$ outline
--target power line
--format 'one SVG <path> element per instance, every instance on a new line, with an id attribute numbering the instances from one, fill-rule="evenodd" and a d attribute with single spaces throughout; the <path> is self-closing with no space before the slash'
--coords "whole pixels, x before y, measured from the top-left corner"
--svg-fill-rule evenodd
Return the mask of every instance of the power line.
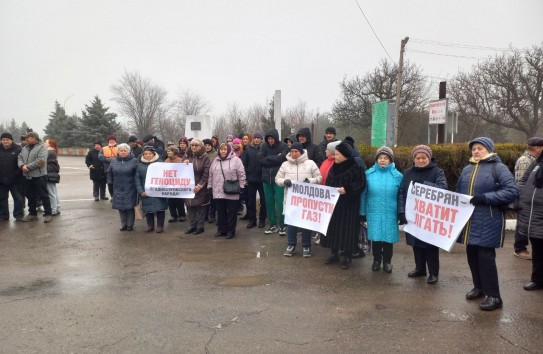
<path id="1" fill-rule="evenodd" d="M 387 55 L 393 63 L 395 62 L 390 55 L 384 46 L 379 37 L 373 28 L 371 24 L 365 14 L 363 10 L 359 4 L 357 0 L 354 0 L 361 12 L 367 23 L 377 39 L 383 49 Z"/>
<path id="2" fill-rule="evenodd" d="M 443 42 L 430 40 L 418 39 L 414 38 L 416 39 L 412 39 L 413 42 L 424 44 L 443 46 L 450 47 L 454 47 L 468 49 L 482 50 L 503 51 L 508 51 L 508 49 L 506 48 L 493 47 L 485 46 L 469 45 L 465 44 L 453 43 Z"/>
<path id="3" fill-rule="evenodd" d="M 406 51 L 414 53 L 419 53 L 433 55 L 441 56 L 445 56 L 452 57 L 469 59 L 478 60 L 485 59 L 481 57 L 462 56 L 458 55 L 440 53 L 430 52 L 418 50 L 410 49 L 406 49 Z"/>

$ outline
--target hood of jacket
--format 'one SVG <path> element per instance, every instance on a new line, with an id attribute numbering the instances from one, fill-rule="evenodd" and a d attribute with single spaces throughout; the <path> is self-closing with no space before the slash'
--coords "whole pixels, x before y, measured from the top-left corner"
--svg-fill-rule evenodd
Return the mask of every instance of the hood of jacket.
<path id="1" fill-rule="evenodd" d="M 155 153 L 155 154 L 151 160 L 148 160 L 144 159 L 143 154 L 140 159 L 140 160 L 142 163 L 146 163 L 149 164 L 158 161 L 160 158 L 159 154 Z"/>
<path id="2" fill-rule="evenodd" d="M 296 164 L 301 164 L 308 160 L 308 157 L 307 152 L 305 149 L 304 152 L 298 159 L 293 159 L 291 156 L 290 151 L 287 155 L 286 158 L 289 163 Z"/>
<path id="3" fill-rule="evenodd" d="M 305 136 L 307 140 L 306 143 L 303 144 L 303 145 L 305 149 L 306 145 L 311 144 L 312 140 L 311 132 L 309 128 L 305 127 L 299 129 L 296 135 L 296 139 L 299 141 L 298 137 L 301 135 Z"/>
<path id="4" fill-rule="evenodd" d="M 268 131 L 268 132 L 265 136 L 265 143 L 267 143 L 267 140 L 269 136 L 273 137 L 276 141 L 276 143 L 274 145 L 278 143 L 279 141 L 279 134 L 277 130 L 278 129 L 273 128 Z"/>
<path id="5" fill-rule="evenodd" d="M 501 162 L 500 156 L 495 153 L 491 153 L 485 157 L 481 159 L 477 162 L 472 159 L 474 158 L 470 158 L 469 162 L 472 164 L 476 164 L 482 162 Z"/>

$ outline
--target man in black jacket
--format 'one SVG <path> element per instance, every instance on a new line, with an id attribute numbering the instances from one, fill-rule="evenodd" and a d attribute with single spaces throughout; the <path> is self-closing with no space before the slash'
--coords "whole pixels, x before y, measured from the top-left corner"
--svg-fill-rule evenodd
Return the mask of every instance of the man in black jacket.
<path id="1" fill-rule="evenodd" d="M 270 221 L 270 227 L 264 232 L 267 234 L 278 232 L 282 236 L 286 236 L 286 228 L 284 222 L 283 208 L 284 188 L 275 184 L 275 177 L 282 163 L 286 160 L 286 155 L 289 153 L 287 145 L 279 140 L 279 135 L 277 129 L 271 129 L 266 135 L 258 156 L 262 166 L 262 180 L 265 197 L 267 214 Z"/>
<path id="2" fill-rule="evenodd" d="M 296 136 L 297 140 L 302 144 L 303 148 L 307 151 L 307 155 L 309 159 L 314 161 L 319 168 L 324 160 L 324 156 L 320 148 L 316 144 L 312 143 L 312 139 L 311 132 L 309 128 L 300 128 Z"/>
<path id="3" fill-rule="evenodd" d="M 266 209 L 265 198 L 262 180 L 262 167 L 258 155 L 263 144 L 263 135 L 258 131 L 254 133 L 252 143 L 247 146 L 247 150 L 240 156 L 244 165 L 246 173 L 246 178 L 248 183 L 247 188 L 247 218 L 249 222 L 246 228 L 252 228 L 257 226 L 256 203 L 256 194 L 258 191 L 260 198 L 260 206 L 258 227 L 262 229 L 265 225 L 266 215 Z"/>
<path id="4" fill-rule="evenodd" d="M 11 193 L 14 203 L 13 215 L 16 220 L 21 221 L 24 215 L 24 207 L 22 187 L 21 171 L 18 166 L 18 156 L 21 151 L 21 147 L 14 143 L 12 135 L 6 132 L 1 134 L 0 161 L 0 221 L 5 221 L 9 220 L 9 205 L 8 203 L 9 193 Z"/>
<path id="5" fill-rule="evenodd" d="M 337 138 L 336 129 L 333 127 L 329 127 L 325 130 L 325 134 L 322 141 L 320 142 L 319 147 L 321 151 L 322 156 L 326 156 L 325 152 L 328 144 L 330 143 L 338 140 Z"/>

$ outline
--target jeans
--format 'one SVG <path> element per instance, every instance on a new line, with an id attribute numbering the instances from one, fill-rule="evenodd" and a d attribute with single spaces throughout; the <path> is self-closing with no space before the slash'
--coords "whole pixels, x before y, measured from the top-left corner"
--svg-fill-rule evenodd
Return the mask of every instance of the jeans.
<path id="1" fill-rule="evenodd" d="M 47 183 L 47 188 L 50 200 L 51 207 L 52 211 L 52 215 L 56 215 L 56 214 L 60 213 L 60 201 L 58 195 L 57 188 L 57 184 L 55 183 Z"/>
<path id="2" fill-rule="evenodd" d="M 274 183 L 263 183 L 263 187 L 265 196 L 266 209 L 269 220 L 271 225 L 284 226 L 283 203 L 284 195 L 284 188 L 279 186 Z M 277 223 L 276 208 L 279 216 L 279 224 Z"/>
<path id="3" fill-rule="evenodd" d="M 17 219 L 18 218 L 22 218 L 24 215 L 24 202 L 22 188 L 22 184 L 13 184 L 8 185 L 0 184 L 0 219 L 9 220 L 9 203 L 8 205 L 9 194 L 10 192 L 14 202 L 13 217 Z"/>
<path id="4" fill-rule="evenodd" d="M 25 197 L 28 199 L 29 214 L 36 216 L 37 214 L 37 204 L 38 198 L 42 202 L 44 209 L 44 215 L 52 215 L 52 210 L 49 195 L 47 188 L 47 176 L 42 176 L 29 179 L 24 178 L 23 183 L 23 189 Z"/>
<path id="5" fill-rule="evenodd" d="M 307 248 L 311 247 L 311 230 L 305 229 L 300 227 L 289 225 L 288 226 L 287 231 L 288 245 L 291 246 L 296 246 L 297 242 L 297 235 L 298 231 L 301 231 L 302 237 L 302 247 Z"/>
<path id="6" fill-rule="evenodd" d="M 119 213 L 122 226 L 127 227 L 132 227 L 134 226 L 135 218 L 135 209 L 133 208 L 131 209 L 123 210 L 119 210 Z"/>

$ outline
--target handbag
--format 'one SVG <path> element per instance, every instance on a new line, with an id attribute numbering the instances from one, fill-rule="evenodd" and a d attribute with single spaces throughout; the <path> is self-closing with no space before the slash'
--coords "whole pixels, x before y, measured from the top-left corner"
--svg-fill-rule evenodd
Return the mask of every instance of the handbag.
<path id="1" fill-rule="evenodd" d="M 141 220 L 144 218 L 144 214 L 142 210 L 142 208 L 141 199 L 140 199 L 134 209 L 135 209 L 135 219 L 137 220 Z"/>
<path id="2" fill-rule="evenodd" d="M 239 180 L 226 180 L 224 172 L 222 166 L 222 161 L 220 161 L 220 166 L 224 181 L 223 188 L 224 193 L 232 195 L 233 194 L 239 194 L 241 190 L 239 182 Z"/>

